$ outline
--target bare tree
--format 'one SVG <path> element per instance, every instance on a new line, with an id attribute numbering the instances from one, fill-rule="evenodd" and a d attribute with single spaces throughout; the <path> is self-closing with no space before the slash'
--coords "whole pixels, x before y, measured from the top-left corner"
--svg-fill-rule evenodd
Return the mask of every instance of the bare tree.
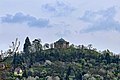
<path id="1" fill-rule="evenodd" d="M 90 51 L 92 48 L 92 44 L 90 44 L 87 46 Z"/>
<path id="2" fill-rule="evenodd" d="M 19 42 L 17 37 L 15 41 L 16 42 L 12 42 L 12 46 L 10 46 L 10 49 L 6 52 L 4 52 L 1 50 L 2 57 L 3 56 L 6 54 L 6 56 L 1 59 L 0 62 L 4 62 L 8 57 L 14 55 L 17 51 L 18 53 L 18 51 L 20 44 L 20 40 Z"/>

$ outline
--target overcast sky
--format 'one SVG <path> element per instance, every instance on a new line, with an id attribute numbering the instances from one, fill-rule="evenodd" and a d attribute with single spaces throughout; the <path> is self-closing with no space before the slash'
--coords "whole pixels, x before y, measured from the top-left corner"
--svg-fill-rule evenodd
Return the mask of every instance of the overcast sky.
<path id="1" fill-rule="evenodd" d="M 120 0 L 0 0 L 0 48 L 1 50 L 5 50 L 9 48 L 9 45 L 11 45 L 11 42 L 15 40 L 15 38 L 19 38 L 21 42 L 21 48 L 22 48 L 24 41 L 27 36 L 29 37 L 31 41 L 36 38 L 40 38 L 42 40 L 42 44 L 47 42 L 52 43 L 62 37 L 63 38 L 71 43 L 73 43 L 77 45 L 80 44 L 86 45 L 91 44 L 99 50 L 103 50 L 108 49 L 113 52 L 116 53 L 120 53 Z"/>

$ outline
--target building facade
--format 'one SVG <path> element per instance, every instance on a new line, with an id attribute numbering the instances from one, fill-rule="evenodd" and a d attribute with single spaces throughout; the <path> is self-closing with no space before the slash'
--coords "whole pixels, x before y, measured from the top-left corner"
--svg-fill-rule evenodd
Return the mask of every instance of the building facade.
<path id="1" fill-rule="evenodd" d="M 60 39 L 54 43 L 54 48 L 60 49 L 64 49 L 69 48 L 69 42 L 66 41 L 62 38 Z"/>

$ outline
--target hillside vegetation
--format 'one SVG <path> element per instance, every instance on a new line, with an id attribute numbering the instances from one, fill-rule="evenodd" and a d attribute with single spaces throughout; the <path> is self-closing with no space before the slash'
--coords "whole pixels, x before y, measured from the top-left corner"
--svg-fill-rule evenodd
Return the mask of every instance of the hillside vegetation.
<path id="1" fill-rule="evenodd" d="M 60 48 L 58 49 L 53 47 L 53 45 L 51 44 L 46 43 L 43 48 L 43 46 L 40 39 L 36 39 L 31 43 L 28 37 L 27 37 L 24 44 L 23 52 L 19 52 L 19 53 L 16 52 L 12 55 L 14 56 L 9 56 L 5 61 L 1 62 L 1 64 L 5 64 L 9 67 L 7 68 L 9 69 L 1 70 L 0 74 L 1 79 L 11 80 L 15 80 L 17 78 L 23 80 L 119 80 L 120 78 L 120 59 L 119 55 L 116 55 L 109 51 L 110 50 L 106 50 L 99 52 L 95 49 L 97 48 L 93 48 L 91 44 L 86 47 L 83 45 L 74 46 L 73 44 L 68 47 L 70 48 Z M 14 73 L 15 68 L 19 68 L 17 67 L 21 68 L 22 72 L 22 76 L 16 75 Z"/>

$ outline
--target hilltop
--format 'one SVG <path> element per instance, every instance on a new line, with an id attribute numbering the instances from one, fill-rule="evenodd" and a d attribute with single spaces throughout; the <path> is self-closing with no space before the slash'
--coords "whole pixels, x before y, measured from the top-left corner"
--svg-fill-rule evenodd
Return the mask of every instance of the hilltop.
<path id="1" fill-rule="evenodd" d="M 83 45 L 78 45 L 76 46 L 73 44 L 70 45 L 68 41 L 67 41 L 62 38 L 55 42 L 50 44 L 49 43 L 45 43 L 43 46 L 41 43 L 41 39 L 35 39 L 35 40 L 31 42 L 28 36 L 25 40 L 25 41 L 22 52 L 18 52 L 18 49 L 20 42 L 19 43 L 17 39 L 14 43 L 13 41 L 13 46 L 12 50 L 11 50 L 6 53 L 9 55 L 4 58 L 1 58 L 0 67 L 0 77 L 1 79 L 14 80 L 17 78 L 18 78 L 22 80 L 26 79 L 33 80 L 33 79 L 38 80 L 82 80 L 116 80 L 120 79 L 120 56 L 118 55 L 113 54 L 112 52 L 108 50 L 103 50 L 105 51 L 98 52 L 97 49 L 92 47 L 92 44 L 89 44 L 87 47 Z"/>

